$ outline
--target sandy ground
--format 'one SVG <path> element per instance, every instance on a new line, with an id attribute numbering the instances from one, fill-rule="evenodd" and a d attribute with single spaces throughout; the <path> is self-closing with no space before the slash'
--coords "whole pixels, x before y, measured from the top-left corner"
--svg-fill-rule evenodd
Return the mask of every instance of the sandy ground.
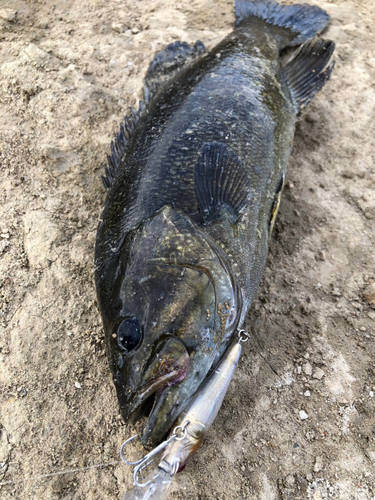
<path id="1" fill-rule="evenodd" d="M 131 471 L 118 461 L 120 444 L 135 431 L 122 422 L 103 347 L 103 334 L 96 304 L 93 276 L 93 251 L 98 217 L 105 194 L 99 178 L 110 142 L 128 106 L 135 106 L 142 93 L 142 79 L 155 51 L 178 39 L 191 43 L 199 39 L 210 49 L 230 31 L 234 17 L 231 1 L 185 0 L 79 0 L 0 0 L 0 139 L 1 185 L 0 250 L 0 495 L 2 499 L 118 499 L 131 484 Z M 224 499 L 281 500 L 314 499 L 369 500 L 375 498 L 375 366 L 374 362 L 375 278 L 373 254 L 375 207 L 374 184 L 375 162 L 375 56 L 375 3 L 371 0 L 352 1 L 314 2 L 329 11 L 333 22 L 323 37 L 337 41 L 335 72 L 324 90 L 304 113 L 298 127 L 283 200 L 271 245 L 267 269 L 246 325 L 251 334 L 223 407 L 203 447 L 171 487 L 170 499 Z M 106 466 L 59 475 L 55 473 L 99 464 Z"/>

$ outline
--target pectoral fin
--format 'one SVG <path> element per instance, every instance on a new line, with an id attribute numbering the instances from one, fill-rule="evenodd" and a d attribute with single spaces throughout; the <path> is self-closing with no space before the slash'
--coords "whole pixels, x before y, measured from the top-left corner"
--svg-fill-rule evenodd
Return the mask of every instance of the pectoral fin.
<path id="1" fill-rule="evenodd" d="M 221 143 L 214 142 L 204 144 L 200 152 L 195 169 L 195 189 L 200 211 L 205 224 L 207 224 L 224 218 L 233 223 L 237 221 L 247 204 L 248 200 L 250 184 L 250 178 L 246 168 L 236 153 L 228 146 Z"/>

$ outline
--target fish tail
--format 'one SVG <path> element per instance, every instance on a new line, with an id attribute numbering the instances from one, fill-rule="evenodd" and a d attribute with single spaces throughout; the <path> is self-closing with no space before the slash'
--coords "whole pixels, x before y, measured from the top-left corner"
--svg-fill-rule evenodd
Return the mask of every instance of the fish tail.
<path id="1" fill-rule="evenodd" d="M 330 17 L 325 11 L 318 7 L 305 4 L 299 4 L 287 6 L 278 4 L 275 0 L 235 0 L 236 27 L 243 26 L 253 17 L 259 18 L 271 25 L 286 28 L 283 30 L 278 30 L 278 38 L 280 49 L 287 47 L 299 45 L 312 38 L 322 31 L 329 23 Z"/>

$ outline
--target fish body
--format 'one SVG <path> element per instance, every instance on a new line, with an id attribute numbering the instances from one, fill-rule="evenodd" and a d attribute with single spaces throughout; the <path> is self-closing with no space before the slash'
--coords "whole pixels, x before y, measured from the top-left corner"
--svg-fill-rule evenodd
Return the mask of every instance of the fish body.
<path id="1" fill-rule="evenodd" d="M 104 182 L 108 190 L 98 229 L 95 260 L 97 293 L 105 331 L 110 364 L 113 373 L 123 418 L 135 418 L 152 405 L 142 436 L 143 443 L 158 443 L 168 431 L 225 352 L 236 329 L 242 325 L 256 292 L 264 269 L 270 236 L 277 212 L 298 114 L 328 79 L 333 67 L 330 61 L 335 44 L 310 39 L 328 24 L 329 17 L 323 10 L 308 5 L 284 7 L 271 0 L 236 2 L 236 28 L 208 54 L 200 42 L 193 47 L 178 42 L 156 55 L 146 76 L 146 106 L 142 103 L 139 111 L 128 118 L 113 144 Z M 303 43 L 285 66 L 281 67 L 280 50 Z"/>

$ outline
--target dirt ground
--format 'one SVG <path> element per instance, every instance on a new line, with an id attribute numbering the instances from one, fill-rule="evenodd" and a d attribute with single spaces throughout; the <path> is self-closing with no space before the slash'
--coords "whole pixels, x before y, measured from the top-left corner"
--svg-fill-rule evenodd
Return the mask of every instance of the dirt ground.
<path id="1" fill-rule="evenodd" d="M 96 303 L 93 276 L 93 253 L 97 222 L 105 194 L 100 179 L 105 156 L 124 113 L 142 97 L 142 79 L 155 52 L 176 39 L 191 43 L 199 39 L 210 49 L 230 31 L 234 19 L 232 3 L 227 0 L 79 0 L 0 0 L 0 156 L 1 168 L 0 267 L 0 495 L 2 499 L 119 499 L 131 484 L 131 470 L 119 462 L 119 445 L 135 431 L 122 422 L 103 346 L 103 333 Z M 201 449 L 171 487 L 170 499 L 326 500 L 375 500 L 375 275 L 373 255 L 375 208 L 375 93 L 375 1 L 312 1 L 328 11 L 333 21 L 323 37 L 336 40 L 336 67 L 329 83 L 303 114 L 297 130 L 284 196 L 272 240 L 266 272 L 246 325 L 251 334 L 221 412 Z M 58 472 L 87 469 L 63 474 Z"/>

